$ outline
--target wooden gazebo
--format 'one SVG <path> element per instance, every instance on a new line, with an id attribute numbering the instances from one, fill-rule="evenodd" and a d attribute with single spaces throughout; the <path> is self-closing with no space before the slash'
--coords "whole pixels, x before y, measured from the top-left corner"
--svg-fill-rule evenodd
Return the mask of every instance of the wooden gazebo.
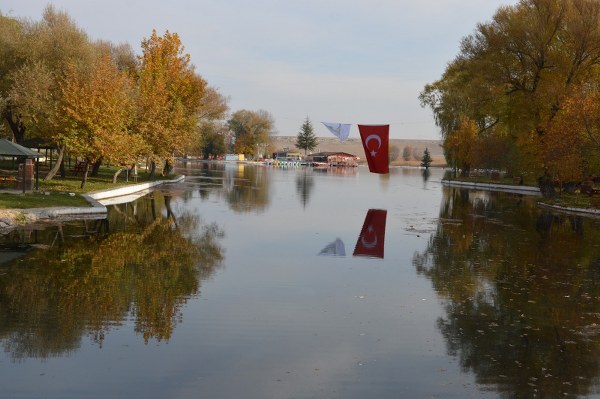
<path id="1" fill-rule="evenodd" d="M 39 153 L 23 146 L 13 142 L 6 139 L 0 139 L 0 156 L 13 157 L 23 161 L 22 175 L 21 177 L 22 179 L 21 184 L 24 193 L 26 191 L 26 187 L 25 183 L 26 179 L 26 167 L 28 159 L 32 159 L 36 160 L 35 187 L 37 191 L 38 187 L 39 162 L 38 164 L 37 160 L 42 156 Z"/>

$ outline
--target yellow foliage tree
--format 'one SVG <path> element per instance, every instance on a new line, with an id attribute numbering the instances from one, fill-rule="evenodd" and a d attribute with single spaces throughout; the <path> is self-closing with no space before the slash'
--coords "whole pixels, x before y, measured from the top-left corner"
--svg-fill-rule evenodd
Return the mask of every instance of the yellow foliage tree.
<path id="1" fill-rule="evenodd" d="M 584 88 L 579 88 L 563 101 L 563 105 L 559 113 L 547 130 L 543 138 L 542 153 L 542 159 L 545 168 L 551 177 L 562 182 L 569 181 L 579 181 L 587 175 L 599 172 L 594 161 L 600 154 L 600 95 L 596 89 Z"/>
<path id="2" fill-rule="evenodd" d="M 62 108 L 67 119 L 66 128 L 61 136 L 60 141 L 70 154 L 83 158 L 88 165 L 101 159 L 116 164 L 130 164 L 137 159 L 144 148 L 141 136 L 132 132 L 131 126 L 134 119 L 134 106 L 132 82 L 127 74 L 118 70 L 109 54 L 104 54 L 95 61 L 89 70 L 82 69 L 71 63 L 65 73 L 65 77 L 61 84 L 61 91 L 63 99 Z M 84 168 L 81 187 L 84 188 L 87 177 L 87 168 Z"/>
<path id="3" fill-rule="evenodd" d="M 206 82 L 194 72 L 194 67 L 191 63 L 189 54 L 185 53 L 179 35 L 167 31 L 161 38 L 154 30 L 151 37 L 142 41 L 143 53 L 140 59 L 140 66 L 138 74 L 138 87 L 139 85 L 137 128 L 149 147 L 147 155 L 151 163 L 151 175 L 154 174 L 157 161 L 165 160 L 164 174 L 169 172 L 172 158 L 175 152 L 183 153 L 192 144 L 198 133 L 197 129 L 198 115 L 206 86 Z"/>
<path id="4" fill-rule="evenodd" d="M 450 162 L 454 167 L 456 169 L 460 169 L 463 175 L 468 174 L 472 165 L 473 159 L 473 150 L 477 134 L 477 127 L 474 121 L 463 115 L 459 119 L 459 127 L 450 134 L 447 137 L 443 144 L 444 150 L 448 157 Z"/>

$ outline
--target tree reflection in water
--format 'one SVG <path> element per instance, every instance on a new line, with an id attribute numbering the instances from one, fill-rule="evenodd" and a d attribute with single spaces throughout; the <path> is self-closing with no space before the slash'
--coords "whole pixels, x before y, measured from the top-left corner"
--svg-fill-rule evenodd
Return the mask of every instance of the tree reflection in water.
<path id="1" fill-rule="evenodd" d="M 24 257 L 3 266 L 0 281 L 0 339 L 5 350 L 11 353 L 14 359 L 57 356 L 66 354 L 78 348 L 82 337 L 87 335 L 101 346 L 108 331 L 122 325 L 128 320 L 133 320 L 135 331 L 147 342 L 152 339 L 159 341 L 169 340 L 176 325 L 181 322 L 181 308 L 190 297 L 199 294 L 201 279 L 210 275 L 223 260 L 223 251 L 218 242 L 224 233 L 214 224 L 202 224 L 198 218 L 188 214 L 176 218 L 170 206 L 170 197 L 156 192 L 153 196 L 131 204 L 113 207 L 109 214 L 111 234 L 82 235 L 76 238 L 71 235 L 62 245 L 54 245 L 47 249 L 34 249 Z"/>
<path id="2" fill-rule="evenodd" d="M 508 397 L 566 397 L 586 395 L 596 392 L 600 368 L 600 242 L 598 222 L 571 216 L 559 216 L 537 210 L 534 201 L 507 194 L 484 194 L 446 187 L 437 229 L 424 252 L 415 254 L 413 261 L 418 273 L 428 277 L 444 302 L 446 315 L 438 320 L 438 326 L 446 341 L 449 355 L 458 356 L 464 370 L 473 372 L 479 384 L 488 385 Z"/>
<path id="3" fill-rule="evenodd" d="M 312 170 L 310 173 L 308 168 L 303 168 L 303 170 L 297 174 L 296 179 L 296 190 L 304 209 L 305 209 L 308 203 L 314 187 L 314 179 L 312 175 Z"/>
<path id="4" fill-rule="evenodd" d="M 264 168 L 247 167 L 243 164 L 231 165 L 225 165 L 224 184 L 225 195 L 229 204 L 231 209 L 236 212 L 262 212 L 269 206 L 269 191 L 268 178 L 265 172 Z"/>

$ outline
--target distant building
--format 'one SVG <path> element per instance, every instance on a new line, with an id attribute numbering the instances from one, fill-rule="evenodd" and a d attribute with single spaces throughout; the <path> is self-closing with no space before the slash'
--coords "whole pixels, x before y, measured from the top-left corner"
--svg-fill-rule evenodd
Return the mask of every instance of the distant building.
<path id="1" fill-rule="evenodd" d="M 299 161 L 303 158 L 299 152 L 292 152 L 290 151 L 286 148 L 282 149 L 284 150 L 278 151 L 273 153 L 273 159 L 277 159 L 291 161 Z"/>
<path id="2" fill-rule="evenodd" d="M 244 154 L 226 154 L 225 157 L 225 161 L 244 161 L 245 159 L 245 158 Z"/>
<path id="3" fill-rule="evenodd" d="M 330 166 L 353 167 L 358 166 L 359 157 L 353 154 L 348 153 L 344 152 L 320 152 L 311 154 L 306 157 L 306 162 L 313 164 L 326 164 Z"/>

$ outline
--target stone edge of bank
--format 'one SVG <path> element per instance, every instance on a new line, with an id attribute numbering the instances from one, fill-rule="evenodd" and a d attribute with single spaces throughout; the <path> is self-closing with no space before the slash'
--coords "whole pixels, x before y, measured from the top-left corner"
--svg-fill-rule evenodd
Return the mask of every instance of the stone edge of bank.
<path id="1" fill-rule="evenodd" d="M 450 186 L 462 187 L 487 190 L 508 192 L 529 195 L 541 195 L 539 187 L 509 185 L 486 183 L 464 182 L 459 181 L 441 180 L 442 184 Z M 594 209 L 569 207 L 558 205 L 553 205 L 538 201 L 536 204 L 543 208 L 547 208 L 565 213 L 581 215 L 582 216 L 589 216 L 600 217 L 600 210 Z"/>
<path id="2" fill-rule="evenodd" d="M 107 214 L 107 207 L 99 202 L 99 200 L 127 195 L 146 190 L 159 185 L 184 181 L 185 177 L 182 175 L 170 180 L 163 180 L 119 187 L 114 189 L 99 191 L 81 195 L 90 203 L 91 207 L 56 207 L 40 208 L 18 209 L 6 209 L 0 211 L 0 229 L 7 229 L 21 225 L 25 225 L 41 221 L 48 220 L 77 218 L 89 216 L 90 217 Z"/>

